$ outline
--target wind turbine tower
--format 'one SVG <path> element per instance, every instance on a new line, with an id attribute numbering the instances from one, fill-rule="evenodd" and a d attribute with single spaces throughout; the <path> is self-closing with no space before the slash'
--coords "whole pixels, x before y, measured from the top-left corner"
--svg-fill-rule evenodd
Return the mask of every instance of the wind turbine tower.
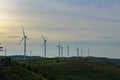
<path id="1" fill-rule="evenodd" d="M 90 50 L 88 48 L 88 58 L 89 56 Z"/>
<path id="2" fill-rule="evenodd" d="M 30 57 L 32 57 L 32 50 L 30 48 Z"/>
<path id="3" fill-rule="evenodd" d="M 7 56 L 7 50 L 5 46 L 5 56 Z"/>
<path id="4" fill-rule="evenodd" d="M 42 33 L 41 36 L 42 34 L 42 38 L 44 42 L 44 56 L 46 59 L 46 48 L 47 42 L 47 38 L 44 37 Z"/>
<path id="5" fill-rule="evenodd" d="M 58 56 L 60 59 L 60 49 L 61 51 L 60 41 L 57 47 L 58 47 Z"/>
<path id="6" fill-rule="evenodd" d="M 67 54 L 69 58 L 69 46 L 67 46 Z"/>
<path id="7" fill-rule="evenodd" d="M 77 57 L 79 57 L 79 48 L 77 48 Z"/>
<path id="8" fill-rule="evenodd" d="M 63 59 L 63 47 L 61 43 L 61 56 Z"/>
<path id="9" fill-rule="evenodd" d="M 83 55 L 83 50 L 81 48 L 81 58 Z"/>
<path id="10" fill-rule="evenodd" d="M 23 37 L 20 42 L 19 45 L 24 41 L 24 60 L 26 60 L 26 43 L 28 39 L 28 38 L 25 33 L 24 28 L 22 25 L 23 35 Z"/>

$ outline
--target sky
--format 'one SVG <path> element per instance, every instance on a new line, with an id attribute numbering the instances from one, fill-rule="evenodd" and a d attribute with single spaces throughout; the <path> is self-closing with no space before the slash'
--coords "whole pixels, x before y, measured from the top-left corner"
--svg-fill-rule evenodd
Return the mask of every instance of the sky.
<path id="1" fill-rule="evenodd" d="M 57 46 L 60 41 L 64 48 L 64 56 L 67 56 L 67 47 L 69 44 L 70 48 L 70 56 L 76 56 L 77 54 L 76 48 L 78 47 L 83 50 L 83 56 L 87 56 L 87 51 L 89 48 L 90 52 L 90 56 L 100 57 L 119 58 L 120 58 L 120 36 L 119 38 L 120 32 L 120 13 L 120 0 L 33 0 L 0 0 L 0 38 L 1 46 L 6 47 L 7 49 L 7 55 L 23 55 L 23 44 L 19 45 L 18 45 L 23 36 L 22 31 L 22 25 L 24 26 L 26 34 L 27 35 L 29 39 L 27 42 L 27 55 L 30 55 L 30 48 L 32 51 L 32 55 L 43 56 L 44 56 L 43 49 L 43 41 L 41 37 L 41 32 L 48 39 L 47 44 L 47 57 L 57 57 L 58 55 L 58 50 Z M 0 55 L 4 55 L 4 51 L 3 50 L 0 54 Z"/>

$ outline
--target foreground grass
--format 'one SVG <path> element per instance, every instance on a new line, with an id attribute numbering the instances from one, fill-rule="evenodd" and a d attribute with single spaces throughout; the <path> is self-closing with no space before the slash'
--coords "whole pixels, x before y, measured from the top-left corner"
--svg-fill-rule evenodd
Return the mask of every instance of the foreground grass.
<path id="1" fill-rule="evenodd" d="M 0 80 L 46 80 L 44 78 L 37 74 L 31 71 L 16 65 L 11 65 L 13 66 L 0 66 Z"/>

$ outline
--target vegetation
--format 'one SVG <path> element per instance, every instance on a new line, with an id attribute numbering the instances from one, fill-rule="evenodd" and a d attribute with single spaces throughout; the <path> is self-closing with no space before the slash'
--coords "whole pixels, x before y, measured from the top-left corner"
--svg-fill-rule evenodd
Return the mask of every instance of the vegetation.
<path id="1" fill-rule="evenodd" d="M 25 60 L 16 61 L 12 61 L 12 66 L 0 66 L 0 80 L 120 80 L 120 69 L 112 66 L 108 64 L 103 64 L 93 61 L 89 61 L 78 59 L 57 59 L 53 58 L 55 59 L 45 59 L 33 60 L 29 60 L 23 61 Z"/>
<path id="2" fill-rule="evenodd" d="M 3 63 L 1 64 L 0 65 L 0 80 L 47 80 L 45 79 L 39 75 L 34 73 L 35 72 L 33 72 L 22 67 L 21 67 L 17 61 L 12 61 L 12 64 L 10 61 L 10 63 L 7 62 L 6 64 L 6 61 L 8 61 L 7 58 L 4 59 L 5 61 L 4 65 Z M 10 65 L 8 65 L 9 63 Z"/>

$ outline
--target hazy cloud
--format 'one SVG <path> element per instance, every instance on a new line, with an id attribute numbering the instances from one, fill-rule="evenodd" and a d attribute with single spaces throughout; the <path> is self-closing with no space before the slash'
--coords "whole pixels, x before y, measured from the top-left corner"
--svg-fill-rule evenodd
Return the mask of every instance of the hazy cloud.
<path id="1" fill-rule="evenodd" d="M 20 36 L 8 36 L 8 38 L 20 38 Z"/>
<path id="2" fill-rule="evenodd" d="M 0 39 L 3 41 L 6 40 L 6 36 L 9 40 L 8 42 L 16 42 L 20 39 L 16 40 L 21 36 L 22 36 L 22 31 L 21 27 L 22 23 L 24 25 L 27 36 L 29 36 L 33 39 L 32 43 L 38 41 L 39 43 L 39 39 L 34 39 L 35 36 L 37 38 L 41 36 L 41 33 L 43 33 L 52 41 L 98 41 L 98 42 L 102 40 L 103 42 L 112 41 L 113 43 L 117 41 L 119 44 L 120 38 L 119 36 L 120 32 L 120 26 L 119 28 L 120 22 L 120 0 L 33 0 L 0 0 L 0 36 L 4 38 Z M 98 36 L 104 36 L 102 37 L 98 38 L 100 37 Z M 102 38 L 104 39 L 99 39 Z"/>

